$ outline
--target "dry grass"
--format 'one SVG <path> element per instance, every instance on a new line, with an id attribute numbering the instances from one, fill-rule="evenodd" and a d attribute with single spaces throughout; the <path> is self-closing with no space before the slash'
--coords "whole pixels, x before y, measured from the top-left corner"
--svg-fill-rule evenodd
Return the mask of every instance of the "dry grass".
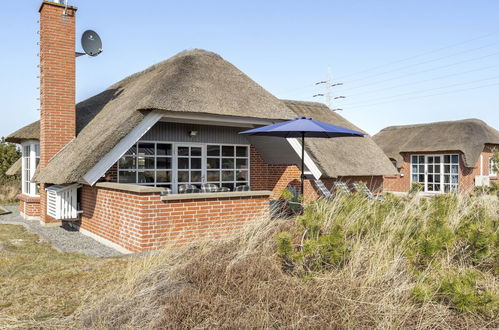
<path id="1" fill-rule="evenodd" d="M 418 301 L 414 296 L 414 288 L 439 272 L 475 269 L 483 275 L 478 281 L 479 289 L 498 294 L 497 275 L 492 268 L 455 259 L 457 252 L 449 248 L 434 258 L 430 264 L 415 271 L 406 242 L 416 220 L 425 223 L 435 214 L 419 200 L 389 201 L 382 204 L 355 198 L 346 200 L 339 197 L 336 201 L 319 203 L 312 207 L 322 215 L 321 229 L 325 232 L 335 224 L 341 223 L 348 235 L 349 250 L 348 259 L 343 266 L 327 267 L 319 271 L 305 271 L 298 261 L 293 267 L 285 267 L 282 257 L 276 254 L 276 234 L 285 230 L 292 233 L 295 252 L 300 253 L 301 239 L 306 236 L 299 222 L 280 220 L 262 221 L 248 228 L 244 233 L 229 241 L 208 243 L 173 253 L 166 252 L 141 261 L 129 270 L 125 284 L 91 308 L 85 307 L 79 312 L 80 328 L 273 328 L 381 328 L 393 329 L 402 327 L 417 328 L 499 328 L 496 305 L 489 306 L 491 313 L 474 311 L 460 311 L 449 302 L 432 300 Z M 477 206 L 484 206 L 488 216 L 495 216 L 496 234 L 499 205 L 497 199 L 463 197 L 448 206 L 445 217 L 454 228 L 458 227 L 463 217 Z M 492 253 L 497 253 L 497 245 L 492 247 Z"/>
<path id="2" fill-rule="evenodd" d="M 59 327 L 108 329 L 195 328 L 375 328 L 385 329 L 406 328 L 499 328 L 497 301 L 493 300 L 482 308 L 464 310 L 457 305 L 453 295 L 437 297 L 442 279 L 450 274 L 457 278 L 471 269 L 479 275 L 472 292 L 488 292 L 496 298 L 498 294 L 498 238 L 499 200 L 486 197 L 474 198 L 462 196 L 430 203 L 413 199 L 402 200 L 391 198 L 381 203 L 354 196 L 319 202 L 311 206 L 305 216 L 296 220 L 258 221 L 233 238 L 225 241 L 207 242 L 176 251 L 165 251 L 144 257 L 121 260 L 100 260 L 72 254 L 59 254 L 43 244 L 33 242 L 22 248 L 0 236 L 4 249 L 1 253 L 0 322 L 5 326 L 55 328 Z M 471 220 L 493 226 L 492 242 L 486 252 L 477 253 L 456 238 L 447 245 L 424 247 L 429 257 L 424 254 L 414 231 L 428 229 L 434 219 L 442 219 L 452 233 L 457 233 L 465 222 Z M 310 236 L 312 225 L 319 225 L 322 235 L 341 225 L 346 251 L 337 265 L 316 262 L 325 254 Z M 289 232 L 293 246 L 292 257 L 279 254 L 276 236 L 283 232 Z M 422 299 L 416 299 L 415 288 L 428 284 L 433 291 Z M 18 232 L 14 237 L 29 237 Z"/>
<path id="3" fill-rule="evenodd" d="M 55 250 L 47 243 L 41 242 L 39 236 L 27 232 L 22 226 L 12 225 L 0 225 L 0 328 L 68 328 L 74 321 L 72 315 L 75 310 L 83 304 L 93 301 L 110 286 L 123 280 L 124 271 L 129 260 L 92 258 L 73 253 L 60 253 Z"/>
<path id="4" fill-rule="evenodd" d="M 8 204 L 13 203 L 17 201 L 17 196 L 20 192 L 20 182 L 16 180 L 8 180 L 4 181 L 0 181 L 0 204 Z"/>

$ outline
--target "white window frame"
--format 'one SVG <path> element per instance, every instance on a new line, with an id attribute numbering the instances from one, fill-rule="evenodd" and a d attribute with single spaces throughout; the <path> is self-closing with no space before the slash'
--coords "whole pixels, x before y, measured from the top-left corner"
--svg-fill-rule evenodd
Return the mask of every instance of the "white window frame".
<path id="1" fill-rule="evenodd" d="M 460 165 L 460 155 L 455 153 L 449 154 L 410 154 L 410 182 L 412 186 L 413 180 L 413 156 L 419 157 L 422 156 L 424 157 L 424 193 L 439 194 L 446 193 L 444 188 L 445 184 L 445 176 L 446 174 L 444 166 L 448 163 L 445 163 L 445 156 L 450 156 L 451 160 L 450 165 L 454 164 L 452 161 L 452 156 L 457 156 L 457 182 L 455 190 L 450 190 L 450 192 L 455 192 L 459 191 L 460 181 L 460 175 L 459 171 Z M 441 171 L 440 172 L 441 179 L 440 182 L 440 191 L 428 191 L 428 157 L 440 157 L 440 163 L 439 163 Z M 450 171 L 447 175 L 449 175 L 451 180 L 452 174 Z M 452 187 L 453 183 L 448 183 Z"/>
<path id="2" fill-rule="evenodd" d="M 210 145 L 226 146 L 241 147 L 247 147 L 247 163 L 248 179 L 244 182 L 251 186 L 251 144 L 236 144 L 215 142 L 211 143 L 185 142 L 159 141 L 157 140 L 139 140 L 134 144 L 138 147 L 139 143 L 170 144 L 172 145 L 172 153 L 171 157 L 172 161 L 172 181 L 169 183 L 160 183 L 156 182 L 156 169 L 155 174 L 155 183 L 137 183 L 138 179 L 138 168 L 134 169 L 136 173 L 136 183 L 126 183 L 129 184 L 134 184 L 148 186 L 160 186 L 171 185 L 173 193 L 177 193 L 178 181 L 178 158 L 177 151 L 179 146 L 190 146 L 201 147 L 202 151 L 201 160 L 202 158 L 202 183 L 208 183 L 207 178 L 207 171 L 206 167 L 207 155 L 207 146 Z M 117 182 L 120 183 L 120 173 L 119 158 L 117 164 Z M 235 185 L 239 182 L 235 180 L 230 182 Z M 237 159 L 236 154 L 233 159 Z M 157 158 L 156 153 L 153 157 Z M 222 155 L 219 159 L 223 159 Z M 223 171 L 222 167 L 219 171 Z M 219 181 L 223 183 L 223 179 Z M 237 169 L 234 170 L 236 174 Z"/>
<path id="3" fill-rule="evenodd" d="M 37 183 L 31 182 L 37 167 L 37 159 L 39 162 L 40 156 L 40 146 L 39 141 L 31 140 L 21 143 L 22 159 L 22 173 L 21 177 L 22 183 L 21 192 L 25 195 L 34 197 L 38 197 L 40 193 L 37 193 Z M 27 147 L 31 148 L 28 156 L 25 155 L 25 148 Z M 29 179 L 26 174 L 27 167 L 26 169 L 27 163 L 28 161 L 29 169 Z"/>
<path id="4" fill-rule="evenodd" d="M 489 157 L 489 176 L 494 177 L 498 175 L 499 174 L 495 171 L 494 170 L 495 163 L 493 157 L 491 157 L 493 156 Z"/>

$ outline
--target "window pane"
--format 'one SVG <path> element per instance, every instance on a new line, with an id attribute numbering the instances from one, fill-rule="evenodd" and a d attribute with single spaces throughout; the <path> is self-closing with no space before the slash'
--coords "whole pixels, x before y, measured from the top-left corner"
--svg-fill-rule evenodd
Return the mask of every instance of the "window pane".
<path id="1" fill-rule="evenodd" d="M 425 161 L 425 157 L 423 156 L 419 156 L 419 163 L 424 163 Z"/>
<path id="2" fill-rule="evenodd" d="M 412 176 L 412 180 L 415 182 L 418 182 L 418 175 L 416 174 Z"/>
<path id="3" fill-rule="evenodd" d="M 199 182 L 203 181 L 201 179 L 201 171 L 192 171 L 191 174 L 191 182 Z"/>
<path id="4" fill-rule="evenodd" d="M 178 171 L 178 182 L 189 182 L 189 172 L 187 171 Z"/>
<path id="5" fill-rule="evenodd" d="M 424 165 L 419 165 L 419 173 L 424 173 Z"/>
<path id="6" fill-rule="evenodd" d="M 189 147 L 178 147 L 178 156 L 189 156 Z"/>
<path id="7" fill-rule="evenodd" d="M 207 148 L 207 155 L 210 156 L 219 156 L 220 154 L 220 146 L 216 145 L 208 145 Z"/>
<path id="8" fill-rule="evenodd" d="M 457 164 L 459 160 L 458 157 L 458 155 L 452 155 L 452 163 L 456 163 Z"/>
<path id="9" fill-rule="evenodd" d="M 220 167 L 220 160 L 217 158 L 207 158 L 207 169 L 219 169 Z"/>
<path id="10" fill-rule="evenodd" d="M 137 152 L 137 147 L 138 146 L 134 145 L 124 154 L 127 155 L 135 155 Z"/>
<path id="11" fill-rule="evenodd" d="M 136 164 L 135 159 L 133 156 L 124 156 L 120 158 L 119 163 L 119 168 L 122 169 L 134 169 L 136 168 Z"/>
<path id="12" fill-rule="evenodd" d="M 444 163 L 450 163 L 451 161 L 451 156 L 449 155 L 445 155 L 444 158 Z"/>
<path id="13" fill-rule="evenodd" d="M 201 158 L 191 158 L 191 169 L 201 169 Z"/>
<path id="14" fill-rule="evenodd" d="M 222 168 L 225 169 L 234 169 L 234 159 L 222 159 Z"/>
<path id="15" fill-rule="evenodd" d="M 222 171 L 222 181 L 234 181 L 234 171 Z"/>
<path id="16" fill-rule="evenodd" d="M 142 155 L 153 155 L 155 154 L 154 143 L 139 143 L 139 146 L 138 153 Z"/>
<path id="17" fill-rule="evenodd" d="M 156 158 L 157 169 L 171 169 L 172 167 L 172 162 L 171 158 L 163 157 L 160 157 Z"/>
<path id="18" fill-rule="evenodd" d="M 156 174 L 157 182 L 171 182 L 171 171 L 157 171 Z"/>
<path id="19" fill-rule="evenodd" d="M 136 172 L 132 171 L 119 171 L 119 182 L 122 183 L 136 183 Z"/>
<path id="20" fill-rule="evenodd" d="M 220 181 L 220 172 L 218 171 L 207 171 L 207 181 Z"/>
<path id="21" fill-rule="evenodd" d="M 246 169 L 248 168 L 247 163 L 248 160 L 246 159 L 237 159 L 236 162 L 236 169 Z"/>
<path id="22" fill-rule="evenodd" d="M 248 148 L 244 146 L 245 147 L 241 146 L 237 146 L 239 147 L 236 147 L 236 156 L 239 157 L 247 157 L 247 150 Z"/>
<path id="23" fill-rule="evenodd" d="M 172 145 L 170 144 L 159 144 L 158 142 L 157 147 L 157 155 L 172 155 Z"/>
<path id="24" fill-rule="evenodd" d="M 413 173 L 417 173 L 418 171 L 418 165 L 413 165 L 412 168 Z"/>
<path id="25" fill-rule="evenodd" d="M 451 169 L 451 173 L 456 174 L 458 173 L 458 165 L 452 165 Z"/>
<path id="26" fill-rule="evenodd" d="M 222 146 L 222 156 L 234 156 L 234 146 Z"/>
<path id="27" fill-rule="evenodd" d="M 154 172 L 152 171 L 146 171 L 142 172 L 138 172 L 138 183 L 154 183 Z"/>
<path id="28" fill-rule="evenodd" d="M 188 169 L 189 167 L 189 158 L 178 158 L 178 169 Z"/>
<path id="29" fill-rule="evenodd" d="M 191 147 L 191 156 L 199 156 L 203 155 L 201 153 L 201 149 L 202 151 L 201 147 Z"/>
<path id="30" fill-rule="evenodd" d="M 411 162 L 413 163 L 417 163 L 418 161 L 418 157 L 416 156 L 412 156 L 411 159 L 412 157 Z"/>
<path id="31" fill-rule="evenodd" d="M 137 160 L 139 169 L 154 169 L 155 167 L 155 158 L 153 157 L 138 157 Z"/>
<path id="32" fill-rule="evenodd" d="M 239 181 L 247 181 L 248 179 L 248 171 L 246 170 L 242 170 L 244 171 L 237 171 L 236 174 L 236 180 Z"/>
<path id="33" fill-rule="evenodd" d="M 419 183 L 424 183 L 424 174 L 420 174 L 419 177 Z"/>

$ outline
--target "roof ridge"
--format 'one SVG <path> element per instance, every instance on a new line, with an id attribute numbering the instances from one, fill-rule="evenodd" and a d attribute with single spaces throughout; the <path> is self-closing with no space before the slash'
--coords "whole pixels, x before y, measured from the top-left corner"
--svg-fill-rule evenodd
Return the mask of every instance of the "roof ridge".
<path id="1" fill-rule="evenodd" d="M 415 128 L 419 127 L 430 126 L 435 126 L 447 124 L 457 123 L 461 123 L 474 122 L 478 123 L 482 126 L 489 126 L 487 123 L 480 119 L 476 118 L 466 118 L 466 119 L 442 121 L 425 123 L 412 124 L 402 125 L 397 125 L 389 126 L 384 128 L 379 132 L 401 129 Z"/>

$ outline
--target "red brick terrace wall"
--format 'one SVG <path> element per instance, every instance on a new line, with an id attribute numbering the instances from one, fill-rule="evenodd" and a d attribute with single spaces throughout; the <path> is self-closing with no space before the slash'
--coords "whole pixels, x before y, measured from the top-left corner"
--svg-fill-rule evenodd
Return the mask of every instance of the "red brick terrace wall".
<path id="1" fill-rule="evenodd" d="M 204 238 L 223 238 L 240 229 L 244 224 L 261 216 L 269 215 L 269 201 L 265 196 L 220 198 L 170 201 L 161 201 L 159 193 L 134 193 L 105 188 L 84 186 L 81 191 L 81 205 L 83 212 L 80 224 L 81 228 L 100 236 L 133 252 L 152 250 L 171 245 L 180 245 Z"/>
<path id="2" fill-rule="evenodd" d="M 18 194 L 18 198 L 20 201 L 20 212 L 22 212 L 25 216 L 32 217 L 39 217 L 40 215 L 40 197 L 35 197 L 29 196 L 22 194 Z"/>

